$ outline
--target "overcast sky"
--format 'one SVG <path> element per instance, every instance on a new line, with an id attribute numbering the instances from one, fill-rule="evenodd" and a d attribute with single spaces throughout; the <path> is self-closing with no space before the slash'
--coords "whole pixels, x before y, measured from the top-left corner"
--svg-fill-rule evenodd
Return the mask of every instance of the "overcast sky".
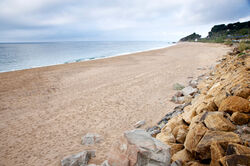
<path id="1" fill-rule="evenodd" d="M 0 42 L 30 41 L 61 41 L 84 40 L 140 40 L 175 41 L 182 37 L 191 33 L 196 32 L 204 36 L 206 36 L 211 27 L 216 24 L 250 20 L 250 0 L 0 0 Z"/>

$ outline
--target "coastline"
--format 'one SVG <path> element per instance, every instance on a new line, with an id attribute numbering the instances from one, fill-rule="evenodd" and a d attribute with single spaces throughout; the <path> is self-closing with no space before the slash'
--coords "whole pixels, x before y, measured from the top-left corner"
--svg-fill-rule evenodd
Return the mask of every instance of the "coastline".
<path id="1" fill-rule="evenodd" d="M 4 71 L 0 71 L 0 75 L 1 73 L 10 72 L 24 70 L 32 69 L 37 68 L 53 66 L 65 64 L 76 63 L 88 61 L 90 61 L 109 58 L 120 56 L 128 55 L 132 54 L 141 53 L 149 51 L 153 51 L 155 50 L 167 48 L 173 46 L 177 44 L 175 43 L 171 43 L 173 44 L 169 44 L 166 46 L 158 47 L 154 47 L 149 49 L 145 49 L 136 51 L 126 52 L 116 54 L 107 56 L 103 56 L 87 58 L 83 58 L 77 59 L 69 60 L 63 63 L 56 63 L 51 65 L 37 66 L 33 66 L 28 68 L 18 69 L 13 69 Z M 170 43 L 169 41 L 168 43 Z"/>
<path id="2" fill-rule="evenodd" d="M 169 101 L 171 97 L 175 92 L 172 88 L 172 85 L 177 82 L 186 83 L 189 81 L 188 77 L 195 78 L 207 70 L 216 63 L 216 59 L 220 58 L 230 50 L 227 46 L 216 44 L 192 43 L 181 43 L 171 47 L 138 53 L 95 60 L 15 71 L 2 73 L 0 75 L 1 82 L 0 83 L 0 129 L 3 131 L 0 136 L 1 148 L 0 159 L 7 165 L 58 165 L 60 159 L 65 156 L 71 154 L 87 149 L 93 149 L 97 150 L 97 155 L 94 162 L 101 162 L 105 158 L 111 144 L 115 140 L 126 130 L 132 129 L 134 123 L 140 120 L 146 120 L 145 128 L 156 124 L 166 113 L 172 109 L 175 105 Z M 100 134 L 104 140 L 99 144 L 87 147 L 80 144 L 80 138 L 88 132 L 92 132 Z M 196 70 L 203 67 L 207 68 L 204 70 Z"/>

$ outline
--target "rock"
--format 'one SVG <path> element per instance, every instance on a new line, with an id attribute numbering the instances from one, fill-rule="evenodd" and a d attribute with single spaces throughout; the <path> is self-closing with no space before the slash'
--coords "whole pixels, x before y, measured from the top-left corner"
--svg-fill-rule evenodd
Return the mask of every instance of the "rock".
<path id="1" fill-rule="evenodd" d="M 89 160 L 91 157 L 95 157 L 95 151 L 85 151 L 81 152 L 77 154 L 70 156 L 66 157 L 62 160 L 61 161 L 61 166 L 87 166 L 87 164 Z"/>
<path id="2" fill-rule="evenodd" d="M 210 165 L 202 164 L 200 162 L 196 161 L 191 161 L 186 163 L 185 162 L 184 166 L 208 166 Z M 212 166 L 212 165 L 211 164 L 211 166 Z"/>
<path id="3" fill-rule="evenodd" d="M 225 152 L 221 146 L 219 146 L 221 145 L 215 142 L 213 142 L 210 147 L 211 153 L 211 161 L 210 165 L 216 166 L 220 166 L 219 161 L 225 154 Z"/>
<path id="4" fill-rule="evenodd" d="M 124 136 L 120 139 L 120 141 L 115 143 L 112 148 L 109 155 L 108 160 L 110 165 L 113 166 L 137 166 L 142 165 L 163 166 L 170 165 L 171 156 L 170 153 L 170 147 L 156 139 L 150 136 L 146 131 L 138 129 L 135 130 L 124 132 Z"/>
<path id="5" fill-rule="evenodd" d="M 238 144 L 233 143 L 229 143 L 227 147 L 226 155 L 238 154 L 239 155 L 250 154 L 250 149 L 249 147 Z"/>
<path id="6" fill-rule="evenodd" d="M 92 145 L 96 143 L 98 143 L 102 140 L 101 139 L 100 135 L 92 133 L 87 133 L 86 135 L 82 137 L 82 142 L 80 142 L 84 145 Z"/>
<path id="7" fill-rule="evenodd" d="M 236 129 L 236 127 L 229 121 L 231 120 L 226 119 L 223 114 L 222 112 L 208 112 L 206 116 L 204 121 L 207 128 L 211 130 L 227 131 L 231 131 Z"/>
<path id="8" fill-rule="evenodd" d="M 193 99 L 192 96 L 188 95 L 189 96 L 184 96 L 184 103 L 191 103 L 192 99 Z"/>
<path id="9" fill-rule="evenodd" d="M 168 132 L 170 133 L 164 132 L 160 132 L 162 133 L 157 134 L 156 139 L 160 140 L 161 141 L 166 144 L 175 143 L 176 141 L 176 140 L 172 133 Z"/>
<path id="10" fill-rule="evenodd" d="M 195 92 L 196 94 L 198 91 L 199 90 L 190 86 L 188 86 L 181 90 L 181 92 L 182 92 L 184 96 L 189 96 L 187 95 L 193 96 Z"/>
<path id="11" fill-rule="evenodd" d="M 177 160 L 182 162 L 183 163 L 194 160 L 194 159 L 191 153 L 185 149 L 182 150 L 173 155 L 172 158 L 173 161 L 177 161 Z"/>
<path id="12" fill-rule="evenodd" d="M 189 130 L 186 137 L 184 144 L 185 147 L 188 151 L 193 152 L 195 149 L 196 151 L 196 146 L 197 146 L 201 139 L 204 135 L 206 133 L 207 129 L 202 123 L 198 123 L 198 124 L 193 126 L 193 128 L 189 128 Z"/>
<path id="13" fill-rule="evenodd" d="M 106 160 L 100 165 L 103 166 L 110 166 L 110 163 L 109 165 L 108 160 Z"/>
<path id="14" fill-rule="evenodd" d="M 161 132 L 172 132 L 173 129 L 177 126 L 184 124 L 184 123 L 181 116 L 176 116 L 172 118 L 168 121 L 168 122 L 161 130 Z"/>
<path id="15" fill-rule="evenodd" d="M 181 161 L 177 160 L 175 162 L 174 160 L 171 164 L 171 166 L 182 166 L 182 165 Z"/>
<path id="16" fill-rule="evenodd" d="M 172 156 L 176 153 L 184 148 L 183 144 L 170 143 L 172 144 L 168 144 L 171 148 L 171 156 Z"/>
<path id="17" fill-rule="evenodd" d="M 236 154 L 232 155 L 226 156 L 220 159 L 220 163 L 224 166 L 249 166 L 250 164 L 250 156 L 248 155 L 237 155 Z"/>
<path id="18" fill-rule="evenodd" d="M 178 83 L 176 83 L 173 85 L 173 89 L 176 90 L 181 90 L 186 87 Z"/>
<path id="19" fill-rule="evenodd" d="M 235 86 L 231 89 L 231 94 L 235 95 L 233 96 L 237 96 L 247 99 L 249 97 L 250 93 L 250 89 L 247 84 L 245 85 L 239 85 L 239 84 Z"/>
<path id="20" fill-rule="evenodd" d="M 191 86 L 193 88 L 197 88 L 198 82 L 197 80 L 190 80 L 189 82 L 189 86 Z"/>
<path id="21" fill-rule="evenodd" d="M 147 131 L 152 137 L 156 137 L 157 134 L 160 133 L 161 129 L 159 128 L 161 127 L 155 126 L 154 127 L 147 129 Z"/>
<path id="22" fill-rule="evenodd" d="M 174 102 L 176 104 L 183 104 L 185 101 L 183 96 L 179 97 L 175 96 L 173 96 L 170 101 Z"/>
<path id="23" fill-rule="evenodd" d="M 188 106 L 184 108 L 184 113 L 182 115 L 183 120 L 187 123 L 190 124 L 192 120 L 193 117 L 197 115 L 196 114 L 195 108 L 194 110 L 192 106 Z"/>
<path id="24" fill-rule="evenodd" d="M 138 121 L 134 126 L 136 128 L 138 128 L 142 126 L 146 123 L 144 120 L 140 120 L 142 121 Z"/>
<path id="25" fill-rule="evenodd" d="M 184 125 L 180 125 L 174 128 L 172 133 L 176 139 L 176 141 L 183 144 L 185 140 L 188 130 L 188 126 Z"/>
<path id="26" fill-rule="evenodd" d="M 195 150 L 199 155 L 200 159 L 207 159 L 211 158 L 210 147 L 211 144 L 214 143 L 220 143 L 218 144 L 230 142 L 233 143 L 237 143 L 241 142 L 241 141 L 240 137 L 236 134 L 232 132 L 217 131 L 213 131 L 207 130 L 207 131 L 203 137 L 199 142 L 195 149 Z"/>
<path id="27" fill-rule="evenodd" d="M 229 96 L 226 92 L 222 92 L 220 93 L 214 97 L 214 102 L 219 109 L 221 102 Z"/>
<path id="28" fill-rule="evenodd" d="M 240 125 L 242 125 L 248 123 L 248 122 L 250 118 L 250 116 L 246 114 L 238 112 L 234 112 L 231 117 L 231 122 L 232 120 L 235 124 Z"/>
<path id="29" fill-rule="evenodd" d="M 247 113 L 250 112 L 249 103 L 249 101 L 243 98 L 236 96 L 231 96 L 222 101 L 221 105 L 220 103 L 219 111 L 230 112 L 228 113 L 239 112 L 243 112 Z"/>

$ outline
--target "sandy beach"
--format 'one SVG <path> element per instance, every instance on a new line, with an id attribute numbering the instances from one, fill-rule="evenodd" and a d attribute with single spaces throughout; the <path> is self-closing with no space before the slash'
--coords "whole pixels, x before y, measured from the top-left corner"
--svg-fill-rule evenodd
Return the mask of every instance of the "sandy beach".
<path id="1" fill-rule="evenodd" d="M 106 155 L 112 144 L 123 132 L 134 128 L 133 125 L 140 120 L 146 120 L 146 125 L 142 128 L 146 128 L 155 124 L 168 112 L 172 111 L 175 105 L 170 100 L 171 96 L 176 92 L 172 89 L 174 83 L 178 83 L 187 84 L 191 77 L 195 78 L 208 70 L 211 66 L 215 65 L 217 60 L 228 52 L 230 48 L 220 44 L 190 43 L 181 43 L 171 47 L 128 55 L 90 61 L 24 70 L 12 72 L 0 73 L 0 166 L 50 166 L 59 165 L 62 158 L 69 155 L 88 149 L 96 150 L 96 157 L 90 162 L 99 163 L 106 159 Z M 91 133 L 97 133 L 103 137 L 102 142 L 95 145 L 87 146 L 81 145 L 81 137 L 90 132 Z M 205 68 L 205 70 L 200 70 L 196 68 Z"/>

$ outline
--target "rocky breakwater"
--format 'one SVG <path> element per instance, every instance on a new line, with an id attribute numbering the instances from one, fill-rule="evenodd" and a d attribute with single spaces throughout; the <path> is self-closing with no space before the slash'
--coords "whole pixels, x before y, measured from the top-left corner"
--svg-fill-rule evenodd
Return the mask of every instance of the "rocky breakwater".
<path id="1" fill-rule="evenodd" d="M 217 166 L 221 165 L 226 166 L 243 165 L 250 166 L 250 101 L 250 56 L 249 52 L 241 53 L 235 51 L 224 57 L 219 63 L 197 86 L 199 91 L 191 101 L 192 102 L 181 107 L 184 107 L 179 114 L 166 121 L 164 125 L 156 136 L 156 138 L 171 147 L 171 155 L 172 165 L 186 165 L 191 166 L 206 165 Z"/>
<path id="2" fill-rule="evenodd" d="M 169 113 L 159 121 L 157 125 L 146 130 L 138 129 L 125 132 L 121 138 L 114 143 L 108 155 L 108 160 L 104 161 L 101 166 L 192 166 L 201 166 L 205 165 L 218 166 L 250 166 L 250 98 L 250 56 L 249 52 L 239 53 L 236 49 L 235 51 L 223 57 L 215 68 L 211 69 L 210 73 L 203 75 L 194 81 L 190 81 L 187 87 L 178 84 L 174 85 L 175 90 L 179 90 L 172 99 L 173 102 L 182 104 L 174 108 L 174 111 Z M 90 158 L 95 156 L 93 151 L 86 151 L 72 156 L 67 157 L 62 160 L 62 166 L 87 166 Z M 146 122 L 141 121 L 134 127 L 139 127 Z M 89 164 L 89 166 L 95 166 L 95 164 Z"/>

